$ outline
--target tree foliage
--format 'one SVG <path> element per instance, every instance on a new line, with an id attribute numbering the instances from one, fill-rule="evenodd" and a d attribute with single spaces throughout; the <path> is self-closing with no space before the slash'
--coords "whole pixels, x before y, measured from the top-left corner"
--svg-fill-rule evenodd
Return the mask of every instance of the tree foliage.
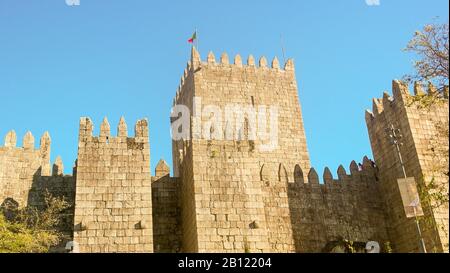
<path id="1" fill-rule="evenodd" d="M 405 76 L 405 80 L 409 82 L 419 81 L 420 82 L 433 81 L 436 85 L 441 93 L 444 91 L 444 87 L 448 85 L 449 73 L 449 26 L 447 22 L 443 24 L 430 24 L 425 26 L 422 31 L 416 31 L 413 37 L 404 50 L 415 53 L 419 59 L 414 61 L 415 74 Z"/>
<path id="2" fill-rule="evenodd" d="M 412 39 L 405 50 L 415 53 L 420 58 L 414 62 L 415 73 L 404 77 L 410 83 L 417 81 L 420 88 L 423 82 L 428 81 L 428 94 L 421 93 L 411 97 L 410 106 L 415 106 L 427 113 L 433 108 L 442 106 L 448 98 L 449 68 L 449 30 L 448 23 L 442 24 L 434 24 L 426 25 L 422 31 L 416 31 Z M 448 163 L 449 153 L 449 125 L 447 120 L 446 122 L 438 121 L 432 121 L 436 134 L 434 137 L 429 140 L 428 146 L 423 155 L 432 158 L 433 163 L 428 174 L 431 178 L 422 177 L 418 186 L 419 195 L 422 203 L 427 211 L 426 215 L 430 215 L 433 211 L 447 208 L 448 213 L 449 194 L 448 190 L 449 174 L 449 167 Z M 438 223 L 434 217 L 422 217 L 421 222 L 427 226 L 438 229 L 448 233 L 444 226 Z"/>
<path id="3" fill-rule="evenodd" d="M 62 198 L 53 197 L 49 192 L 45 192 L 44 199 L 45 205 L 42 210 L 31 206 L 20 209 L 13 206 L 9 206 L 3 207 L 0 216 L 0 253 L 37 253 L 48 252 L 51 247 L 57 245 L 60 241 L 62 235 L 57 229 L 63 216 L 62 212 L 68 208 L 69 204 Z"/>

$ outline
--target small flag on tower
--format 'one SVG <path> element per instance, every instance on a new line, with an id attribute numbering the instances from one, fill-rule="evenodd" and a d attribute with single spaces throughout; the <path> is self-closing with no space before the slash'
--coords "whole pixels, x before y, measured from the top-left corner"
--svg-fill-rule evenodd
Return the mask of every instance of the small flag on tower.
<path id="1" fill-rule="evenodd" d="M 197 33 L 196 30 L 188 41 L 189 43 L 193 43 L 197 38 Z"/>

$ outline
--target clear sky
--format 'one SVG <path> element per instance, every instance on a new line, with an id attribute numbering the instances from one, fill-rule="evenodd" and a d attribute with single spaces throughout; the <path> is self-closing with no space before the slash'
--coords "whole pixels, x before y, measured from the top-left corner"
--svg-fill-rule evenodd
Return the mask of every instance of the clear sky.
<path id="1" fill-rule="evenodd" d="M 171 146 L 169 116 L 172 100 L 189 56 L 190 46 L 187 41 L 194 29 L 198 28 L 199 50 L 204 59 L 210 49 L 218 56 L 225 50 L 231 57 L 238 53 L 245 59 L 249 53 L 257 57 L 264 55 L 270 59 L 276 55 L 282 60 L 280 38 L 282 34 L 287 57 L 294 57 L 308 145 L 312 163 L 320 174 L 325 166 L 329 166 L 334 173 L 340 163 L 348 169 L 351 160 L 361 161 L 364 155 L 372 156 L 363 111 L 371 106 L 371 97 L 380 97 L 385 89 L 391 92 L 391 80 L 411 71 L 412 56 L 402 51 L 416 30 L 431 22 L 448 21 L 448 0 L 380 0 L 378 5 L 367 5 L 366 0 L 252 1 L 199 1 L 97 0 L 80 0 L 80 6 L 67 6 L 64 0 L 0 0 L 0 133 L 1 139 L 11 128 L 17 131 L 19 144 L 27 129 L 33 132 L 38 146 L 40 136 L 47 130 L 52 137 L 52 162 L 59 154 L 63 158 L 66 173 L 70 173 L 76 157 L 79 119 L 82 115 L 91 117 L 96 127 L 94 131 L 97 135 L 103 116 L 108 116 L 114 136 L 119 119 L 122 114 L 128 123 L 129 135 L 133 134 L 134 121 L 147 116 L 150 122 L 151 159 L 152 172 L 160 157 L 171 163 Z"/>

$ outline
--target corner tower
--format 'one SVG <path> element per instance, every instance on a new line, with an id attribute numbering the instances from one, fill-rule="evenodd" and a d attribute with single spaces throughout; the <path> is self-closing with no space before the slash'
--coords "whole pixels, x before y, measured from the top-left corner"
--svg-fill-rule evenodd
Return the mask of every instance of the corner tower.
<path id="1" fill-rule="evenodd" d="M 174 175 L 182 178 L 181 192 L 183 235 L 183 251 L 214 252 L 285 252 L 294 251 L 287 195 L 287 182 L 294 182 L 294 170 L 297 164 L 304 170 L 310 170 L 310 164 L 296 82 L 293 61 L 289 59 L 282 69 L 276 57 L 269 66 L 265 57 L 261 57 L 257 66 L 253 57 L 249 56 L 245 65 L 238 54 L 231 64 L 225 52 L 217 63 L 213 54 L 209 53 L 206 62 L 202 61 L 198 52 L 193 47 L 190 61 L 185 70 L 174 100 L 174 106 L 183 104 L 182 108 L 174 107 L 172 113 L 173 137 L 180 131 L 186 132 L 182 137 L 174 137 L 173 144 Z M 269 183 L 264 178 L 267 174 L 278 178 L 276 183 Z M 183 126 L 173 126 L 184 119 Z"/>
<path id="2" fill-rule="evenodd" d="M 433 181 L 438 188 L 440 193 L 448 196 L 448 100 L 448 86 L 444 92 L 444 96 L 428 107 L 424 107 L 417 101 L 426 101 L 435 97 L 436 89 L 431 83 L 427 94 L 423 91 L 421 83 L 416 83 L 414 87 L 414 95 L 410 94 L 408 87 L 405 83 L 395 80 L 392 84 L 392 98 L 386 91 L 381 99 L 373 98 L 373 111 L 366 110 L 366 121 L 375 162 L 379 169 L 381 185 L 381 196 L 383 196 L 387 211 L 389 236 L 395 252 L 418 252 L 419 246 L 419 241 L 414 220 L 406 218 L 398 185 L 396 179 L 404 177 L 397 152 L 390 142 L 386 131 L 391 125 L 400 130 L 402 136 L 400 150 L 404 163 L 407 177 L 414 177 L 419 190 Z M 423 190 L 420 196 L 425 216 L 420 218 L 420 226 L 422 230 L 426 248 L 428 252 L 448 252 L 448 224 L 449 216 L 448 203 L 425 197 Z"/>

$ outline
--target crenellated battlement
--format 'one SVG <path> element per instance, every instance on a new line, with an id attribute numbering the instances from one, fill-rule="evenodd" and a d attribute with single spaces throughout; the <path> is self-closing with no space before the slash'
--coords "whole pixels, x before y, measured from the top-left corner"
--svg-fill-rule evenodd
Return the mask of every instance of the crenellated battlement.
<path id="1" fill-rule="evenodd" d="M 413 93 L 411 93 L 407 84 L 399 80 L 393 80 L 392 85 L 392 95 L 391 97 L 387 91 L 383 92 L 383 98 L 374 98 L 372 101 L 372 110 L 366 110 L 365 114 L 367 124 L 371 124 L 379 116 L 384 114 L 385 110 L 389 110 L 396 106 L 403 107 L 407 107 L 411 105 L 414 101 L 414 97 L 423 96 L 436 96 L 438 93 L 437 88 L 430 82 L 427 83 L 427 89 L 425 93 L 424 88 L 424 84 L 420 82 L 414 82 Z M 437 97 L 437 99 L 441 99 L 448 100 L 449 87 L 445 86 L 441 97 Z"/>
<path id="2" fill-rule="evenodd" d="M 29 130 L 23 137 L 21 148 L 17 144 L 17 133 L 13 130 L 6 133 L 4 146 L 0 147 L 0 205 L 7 200 L 15 203 L 21 207 L 31 205 L 42 206 L 44 202 L 44 193 L 48 191 L 53 194 L 67 197 L 70 202 L 73 202 L 74 188 L 74 178 L 70 175 L 64 176 L 63 172 L 64 170 L 63 163 L 59 155 L 53 164 L 50 163 L 51 140 L 50 135 L 47 131 L 41 136 L 38 149 L 35 146 L 35 138 Z"/>
<path id="3" fill-rule="evenodd" d="M 379 190 L 378 172 L 372 161 L 364 156 L 362 165 L 352 161 L 349 167 L 349 174 L 341 164 L 336 172 L 338 177 L 334 178 L 329 168 L 325 167 L 321 179 L 314 168 L 309 169 L 306 181 L 305 182 L 302 169 L 297 165 L 294 171 L 294 183 L 287 183 L 289 205 L 294 239 L 297 252 L 313 252 L 323 249 L 327 243 L 343 237 L 356 242 L 360 241 L 364 242 L 372 240 L 382 243 L 388 239 L 386 232 L 383 205 Z"/>
<path id="4" fill-rule="evenodd" d="M 200 55 L 195 55 L 199 58 L 197 62 L 202 67 L 206 66 L 217 67 L 234 67 L 241 68 L 250 67 L 258 69 L 263 69 L 265 70 L 272 69 L 276 71 L 294 71 L 293 59 L 289 59 L 285 64 L 283 69 L 280 68 L 280 64 L 278 59 L 276 56 L 273 58 L 270 66 L 269 67 L 268 62 L 265 56 L 262 56 L 259 58 L 258 65 L 255 64 L 255 59 L 252 54 L 248 56 L 246 64 L 243 64 L 242 57 L 238 54 L 234 56 L 233 62 L 230 62 L 227 52 L 222 53 L 220 57 L 219 62 L 216 62 L 216 59 L 214 53 L 210 51 L 207 56 L 206 62 L 204 62 L 200 59 Z"/>
<path id="5" fill-rule="evenodd" d="M 349 166 L 349 173 L 341 164 L 337 170 L 337 177 L 335 178 L 328 167 L 325 167 L 321 177 L 314 168 L 307 169 L 306 179 L 303 170 L 298 163 L 294 168 L 294 181 L 290 181 L 291 176 L 283 164 L 264 164 L 260 171 L 263 193 L 269 196 L 268 199 L 281 203 L 281 197 L 287 196 L 296 252 L 314 252 L 320 250 L 329 242 L 342 236 L 354 241 L 363 241 L 374 240 L 382 243 L 388 239 L 386 232 L 384 214 L 384 206 L 379 191 L 379 183 L 377 166 L 366 155 L 360 164 L 353 160 Z"/>
<path id="6" fill-rule="evenodd" d="M 46 132 L 41 136 L 40 141 L 39 148 L 35 148 L 35 139 L 33 135 L 30 131 L 27 131 L 23 138 L 21 147 L 17 147 L 17 137 L 16 132 L 13 130 L 7 133 L 5 137 L 4 147 L 0 147 L 0 153 L 3 157 L 8 158 L 13 162 L 17 159 L 19 162 L 28 161 L 36 162 L 35 164 L 40 166 L 40 172 L 44 175 L 49 176 L 51 172 L 50 167 L 50 162 L 51 140 L 50 136 L 48 132 Z"/>
<path id="7" fill-rule="evenodd" d="M 273 73 L 281 75 L 287 73 L 292 76 L 295 70 L 293 59 L 288 59 L 285 63 L 282 68 L 278 59 L 275 55 L 269 66 L 266 56 L 261 56 L 256 64 L 253 54 L 248 56 L 246 63 L 243 63 L 242 58 L 239 54 L 235 55 L 232 62 L 226 52 L 222 53 L 217 62 L 214 54 L 211 50 L 207 56 L 206 60 L 203 61 L 199 53 L 194 46 L 191 51 L 191 59 L 187 64 L 182 76 L 173 101 L 174 106 L 179 100 L 184 85 L 193 74 L 199 71 L 207 69 L 217 70 L 224 69 L 231 69 L 237 73 L 241 72 L 244 73 Z"/>
<path id="8" fill-rule="evenodd" d="M 362 185 L 362 180 L 375 181 L 377 176 L 377 169 L 375 163 L 365 156 L 360 164 L 356 163 L 356 161 L 352 161 L 349 166 L 350 173 L 349 174 L 341 164 L 337 170 L 337 175 L 335 179 L 329 168 L 325 166 L 321 179 L 314 167 L 309 169 L 306 176 L 308 178 L 304 180 L 304 172 L 298 163 L 295 167 L 293 176 L 295 181 L 291 181 L 287 180 L 290 176 L 283 164 L 280 164 L 277 173 L 278 181 L 287 181 L 295 187 L 318 187 L 349 186 Z M 275 170 L 263 165 L 261 168 L 261 181 L 271 182 L 275 180 Z M 370 179 L 363 179 L 364 176 Z M 270 186 L 273 184 L 267 184 Z"/>
<path id="9" fill-rule="evenodd" d="M 127 124 L 123 116 L 121 117 L 118 125 L 117 126 L 117 135 L 112 137 L 111 132 L 111 127 L 107 118 L 107 117 L 104 118 L 100 126 L 100 131 L 98 136 L 93 136 L 94 125 L 92 121 L 89 117 L 80 117 L 79 138 L 79 145 L 83 146 L 83 144 L 92 142 L 99 143 L 110 144 L 119 143 L 123 143 L 127 141 L 134 140 L 140 143 L 149 143 L 148 137 L 149 137 L 148 119 L 143 119 L 139 120 L 135 123 L 134 132 L 134 137 L 128 137 Z"/>
<path id="10" fill-rule="evenodd" d="M 11 129 L 6 135 L 4 139 L 4 144 L 3 148 L 12 148 L 24 150 L 40 150 L 43 157 L 47 156 L 50 152 L 51 139 L 49 133 L 45 132 L 40 139 L 40 144 L 38 149 L 36 149 L 35 144 L 35 139 L 33 135 L 30 131 L 27 131 L 23 138 L 21 147 L 17 147 L 17 136 L 15 131 Z"/>

